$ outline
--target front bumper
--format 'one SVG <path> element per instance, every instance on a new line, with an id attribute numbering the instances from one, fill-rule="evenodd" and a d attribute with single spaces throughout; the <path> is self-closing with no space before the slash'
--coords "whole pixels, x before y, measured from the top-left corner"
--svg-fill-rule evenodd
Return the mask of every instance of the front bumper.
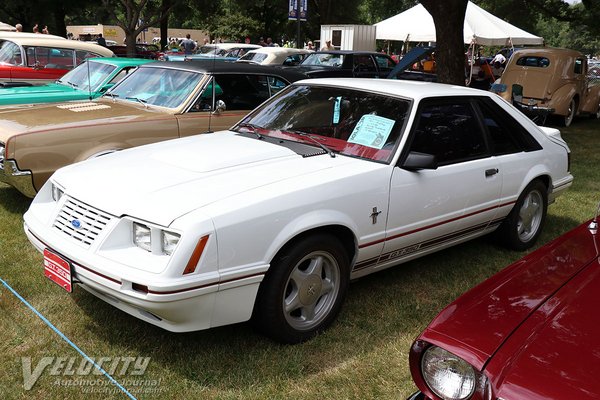
<path id="1" fill-rule="evenodd" d="M 236 279 L 224 281 L 217 270 L 191 276 L 173 275 L 169 269 L 156 273 L 134 269 L 118 261 L 103 257 L 92 250 L 85 248 L 62 235 L 52 227 L 52 221 L 46 221 L 47 213 L 42 209 L 53 205 L 37 204 L 35 202 L 24 216 L 24 230 L 29 240 L 41 253 L 47 248 L 69 262 L 74 283 L 106 302 L 135 317 L 172 332 L 183 332 L 201 330 L 217 326 L 246 321 L 251 317 L 255 297 L 264 274 L 257 274 L 241 276 Z"/>
<path id="2" fill-rule="evenodd" d="M 14 160 L 3 160 L 5 161 L 0 163 L 0 181 L 8 184 L 14 187 L 26 196 L 32 198 L 36 195 L 36 191 L 33 184 L 33 180 L 31 171 L 21 171 Z"/>

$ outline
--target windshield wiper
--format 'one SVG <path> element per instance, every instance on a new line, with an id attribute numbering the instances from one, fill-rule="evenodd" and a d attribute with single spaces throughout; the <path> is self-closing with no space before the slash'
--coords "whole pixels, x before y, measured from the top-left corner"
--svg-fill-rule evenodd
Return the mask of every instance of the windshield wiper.
<path id="1" fill-rule="evenodd" d="M 119 95 L 108 92 L 107 93 L 106 91 L 105 96 L 109 96 L 110 97 L 116 102 L 116 98 L 120 97 L 119 96 Z"/>
<path id="2" fill-rule="evenodd" d="M 73 88 L 78 88 L 78 85 L 72 82 L 69 81 L 65 82 Z"/>
<path id="3" fill-rule="evenodd" d="M 308 138 L 314 143 L 324 150 L 325 152 L 329 154 L 331 158 L 335 158 L 335 154 L 332 149 L 329 148 L 319 141 L 312 135 L 305 132 L 293 130 L 288 131 L 295 134 L 296 134 L 300 136 Z"/>
<path id="4" fill-rule="evenodd" d="M 144 100 L 137 97 L 127 97 L 124 99 L 130 100 L 134 100 L 144 105 L 146 109 L 147 107 L 148 109 L 147 103 L 148 102 Z"/>
<path id="5" fill-rule="evenodd" d="M 241 128 L 248 128 L 249 132 L 254 134 L 258 137 L 257 138 L 261 140 L 264 139 L 264 136 L 255 130 L 262 128 L 258 126 L 248 123 L 240 123 L 239 126 Z"/>

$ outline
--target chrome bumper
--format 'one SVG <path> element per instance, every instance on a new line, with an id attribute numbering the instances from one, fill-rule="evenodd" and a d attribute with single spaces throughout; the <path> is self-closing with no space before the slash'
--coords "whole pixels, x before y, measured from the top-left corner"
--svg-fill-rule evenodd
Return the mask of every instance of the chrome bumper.
<path id="1" fill-rule="evenodd" d="M 31 198 L 35 196 L 36 192 L 33 183 L 32 175 L 31 171 L 21 171 L 14 160 L 4 160 L 4 162 L 0 162 L 0 181 L 8 184 L 14 187 L 26 196 Z"/>

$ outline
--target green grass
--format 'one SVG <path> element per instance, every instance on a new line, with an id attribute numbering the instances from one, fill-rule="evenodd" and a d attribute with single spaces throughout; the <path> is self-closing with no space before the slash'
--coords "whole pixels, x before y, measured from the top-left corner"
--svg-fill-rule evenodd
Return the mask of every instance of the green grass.
<path id="1" fill-rule="evenodd" d="M 135 378 L 157 383 L 158 392 L 141 394 L 135 383 L 127 385 L 138 398 L 267 399 L 405 399 L 414 389 L 408 369 L 407 356 L 412 340 L 443 307 L 462 293 L 525 254 L 503 250 L 488 236 L 367 277 L 352 283 L 349 295 L 337 322 L 324 334 L 306 343 L 294 346 L 278 345 L 255 333 L 247 323 L 187 334 L 173 334 L 132 318 L 78 288 L 71 296 L 46 280 L 42 271 L 42 258 L 27 241 L 22 229 L 22 215 L 31 203 L 8 186 L 0 185 L 0 278 L 4 279 L 91 357 L 143 356 L 152 358 L 143 377 L 115 376 L 118 380 Z M 0 286 L 0 398 L 5 399 L 72 399 L 125 398 L 121 393 L 84 393 L 81 387 L 60 387 L 56 380 L 72 377 L 52 376 L 47 369 L 31 391 L 24 390 L 21 357 L 31 357 L 34 367 L 43 356 L 81 357 L 8 291 Z M 571 128 L 561 130 L 572 151 L 572 171 L 575 183 L 549 210 L 546 227 L 539 244 L 543 244 L 591 217 L 599 200 L 600 122 L 580 118 Z"/>

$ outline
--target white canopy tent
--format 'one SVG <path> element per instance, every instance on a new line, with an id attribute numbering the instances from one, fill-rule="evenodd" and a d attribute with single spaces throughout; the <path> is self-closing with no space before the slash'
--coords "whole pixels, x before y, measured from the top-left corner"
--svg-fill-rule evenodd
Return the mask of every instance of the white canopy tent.
<path id="1" fill-rule="evenodd" d="M 490 46 L 519 45 L 543 45 L 543 39 L 514 26 L 486 11 L 469 1 L 466 11 L 464 26 L 464 43 Z M 412 42 L 435 42 L 437 37 L 433 19 L 426 9 L 419 4 L 401 13 L 376 24 L 376 39 Z"/>
<path id="2" fill-rule="evenodd" d="M 16 31 L 16 28 L 6 23 L 0 22 L 0 31 Z"/>

